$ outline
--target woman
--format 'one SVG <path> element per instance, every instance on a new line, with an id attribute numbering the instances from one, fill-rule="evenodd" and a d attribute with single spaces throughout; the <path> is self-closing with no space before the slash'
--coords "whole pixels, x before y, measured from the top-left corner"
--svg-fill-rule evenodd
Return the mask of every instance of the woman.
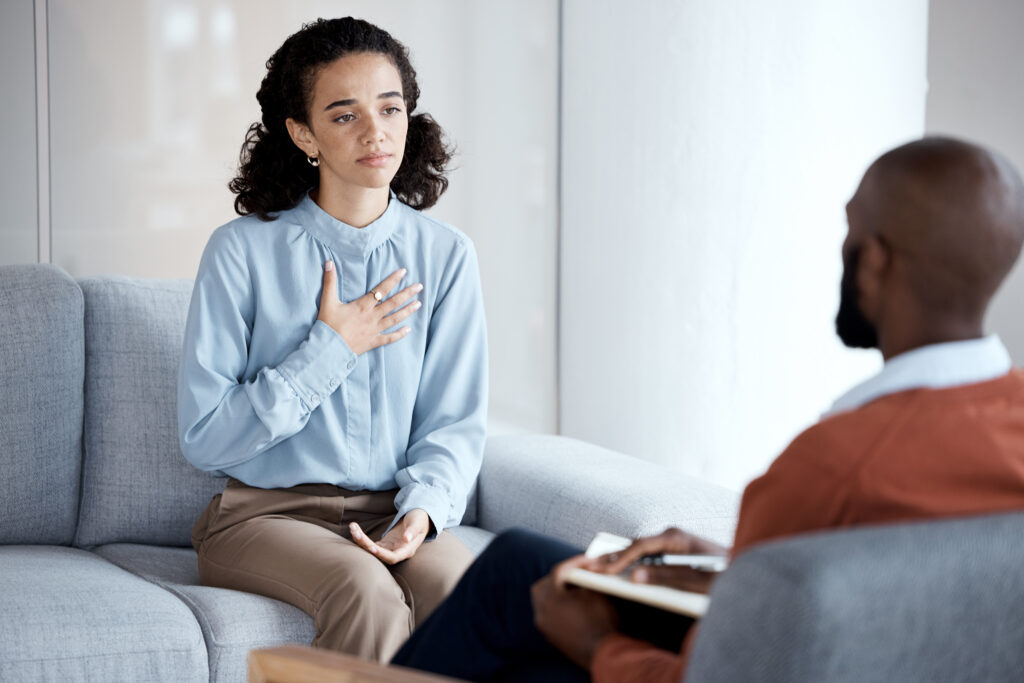
<path id="1" fill-rule="evenodd" d="M 385 662 L 451 589 L 473 557 L 445 528 L 459 523 L 480 465 L 485 432 L 487 386 L 485 326 L 475 251 L 467 236 L 416 211 L 433 205 L 446 188 L 445 167 L 450 158 L 439 126 L 426 114 L 413 115 L 420 92 L 405 48 L 386 32 L 366 22 L 347 18 L 314 22 L 288 38 L 270 60 L 258 95 L 263 121 L 252 125 L 242 148 L 240 173 L 230 184 L 239 218 L 215 230 L 201 259 L 189 312 L 179 379 L 179 436 L 184 455 L 198 468 L 231 476 L 222 495 L 215 497 L 192 530 L 203 584 L 260 593 L 294 604 L 314 617 L 317 633 L 314 644 Z"/>

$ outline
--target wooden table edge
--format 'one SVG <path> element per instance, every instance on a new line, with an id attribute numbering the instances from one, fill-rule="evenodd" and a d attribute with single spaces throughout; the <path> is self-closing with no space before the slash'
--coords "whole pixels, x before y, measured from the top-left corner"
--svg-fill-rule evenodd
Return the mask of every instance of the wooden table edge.
<path id="1" fill-rule="evenodd" d="M 327 650 L 298 645 L 288 645 L 254 650 L 248 654 L 248 683 L 455 683 L 457 679 L 443 677 L 407 668 L 380 664 L 353 656 Z"/>

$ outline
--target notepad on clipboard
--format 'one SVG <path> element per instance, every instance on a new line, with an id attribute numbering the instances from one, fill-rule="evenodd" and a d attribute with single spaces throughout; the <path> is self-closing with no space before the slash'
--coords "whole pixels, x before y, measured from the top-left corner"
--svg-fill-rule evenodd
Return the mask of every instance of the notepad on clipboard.
<path id="1" fill-rule="evenodd" d="M 616 597 L 630 600 L 676 613 L 701 619 L 706 612 L 711 599 L 705 594 L 679 590 L 665 586 L 635 583 L 620 575 L 601 574 L 578 568 L 574 568 L 567 573 L 565 578 L 568 583 Z M 589 545 L 585 554 L 590 558 L 624 550 L 633 542 L 629 539 L 600 531 Z"/>

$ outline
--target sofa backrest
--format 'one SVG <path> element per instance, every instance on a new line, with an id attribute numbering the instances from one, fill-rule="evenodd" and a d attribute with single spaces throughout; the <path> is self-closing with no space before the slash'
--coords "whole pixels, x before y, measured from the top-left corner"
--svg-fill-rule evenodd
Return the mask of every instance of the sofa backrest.
<path id="1" fill-rule="evenodd" d="M 86 547 L 121 541 L 173 546 L 189 546 L 191 527 L 213 495 L 223 489 L 224 479 L 193 468 L 181 454 L 177 434 L 176 386 L 178 366 L 191 290 L 190 281 L 127 278 L 120 275 L 84 278 L 79 283 L 84 294 L 85 370 L 84 464 L 80 518 L 74 545 Z"/>
<path id="2" fill-rule="evenodd" d="M 685 681 L 689 683 L 709 681 L 828 681 L 832 682 L 961 680 L 966 681 L 1020 681 L 1024 665 L 1024 512 L 991 516 L 854 529 L 814 534 L 753 548 L 742 554 L 714 585 L 711 604 L 692 650 Z"/>
<path id="3" fill-rule="evenodd" d="M 70 544 L 74 535 L 78 507 L 81 464 L 82 392 L 84 367 L 82 294 L 77 284 L 59 268 L 47 265 L 18 265 L 0 267 L 0 544 Z"/>

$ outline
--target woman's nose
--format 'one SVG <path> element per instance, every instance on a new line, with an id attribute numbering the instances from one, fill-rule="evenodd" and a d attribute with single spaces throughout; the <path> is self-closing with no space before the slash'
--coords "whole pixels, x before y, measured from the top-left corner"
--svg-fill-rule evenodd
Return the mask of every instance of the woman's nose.
<path id="1" fill-rule="evenodd" d="M 364 143 L 367 144 L 382 141 L 384 137 L 384 127 L 381 121 L 376 117 L 369 117 L 367 127 L 364 133 Z"/>

